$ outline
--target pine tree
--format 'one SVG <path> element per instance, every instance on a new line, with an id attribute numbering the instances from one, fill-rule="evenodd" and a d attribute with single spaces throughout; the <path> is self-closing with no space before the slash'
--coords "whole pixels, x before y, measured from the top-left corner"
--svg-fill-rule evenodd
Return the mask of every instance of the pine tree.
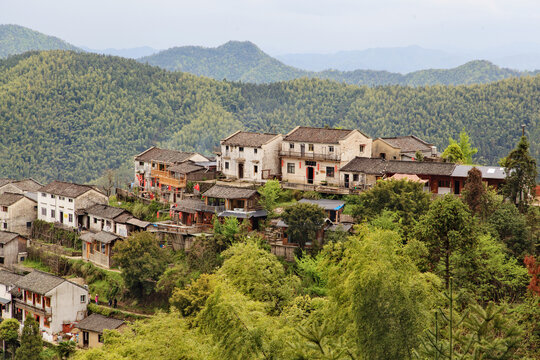
<path id="1" fill-rule="evenodd" d="M 469 207 L 473 213 L 478 214 L 480 213 L 483 207 L 483 203 L 485 200 L 485 196 L 486 190 L 482 182 L 482 174 L 480 170 L 474 167 L 468 171 L 468 176 L 466 180 L 463 192 L 463 200 Z"/>
<path id="2" fill-rule="evenodd" d="M 43 344 L 39 328 L 39 324 L 31 317 L 27 317 L 24 323 L 21 339 L 21 346 L 17 350 L 15 360 L 41 360 L 40 354 L 43 348 Z"/>

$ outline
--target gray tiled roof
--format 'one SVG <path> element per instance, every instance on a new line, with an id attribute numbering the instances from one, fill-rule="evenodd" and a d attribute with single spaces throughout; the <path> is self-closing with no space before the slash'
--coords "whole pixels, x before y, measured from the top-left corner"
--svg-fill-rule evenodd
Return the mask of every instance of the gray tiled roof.
<path id="1" fill-rule="evenodd" d="M 47 193 L 72 198 L 76 198 L 81 195 L 91 190 L 99 191 L 97 189 L 89 185 L 84 185 L 59 181 L 54 181 L 38 189 L 39 192 Z"/>
<path id="2" fill-rule="evenodd" d="M 341 140 L 351 134 L 354 130 L 339 129 L 321 128 L 299 127 L 294 130 L 284 137 L 283 141 L 290 141 L 312 143 L 324 143 L 337 144 Z"/>
<path id="3" fill-rule="evenodd" d="M 317 200 L 307 199 L 302 199 L 298 202 L 301 203 L 308 203 L 317 205 L 321 207 L 325 210 L 338 210 L 342 208 L 345 204 L 345 202 L 344 201 L 328 199 L 321 199 Z"/>
<path id="4" fill-rule="evenodd" d="M 205 167 L 196 165 L 189 161 L 188 161 L 175 165 L 169 167 L 168 170 L 179 174 L 186 174 L 197 171 L 204 170 L 205 170 Z"/>
<path id="5" fill-rule="evenodd" d="M 196 154 L 192 152 L 186 152 L 175 150 L 165 149 L 161 149 L 156 147 L 152 147 L 146 151 L 135 158 L 136 161 L 150 162 L 153 161 L 161 162 L 171 164 L 180 163 L 188 160 L 192 156 Z"/>
<path id="6" fill-rule="evenodd" d="M 0 272 L 0 284 L 8 285 L 10 286 L 14 284 L 20 279 L 24 276 L 5 270 L 1 269 Z"/>
<path id="7" fill-rule="evenodd" d="M 18 280 L 14 285 L 15 287 L 34 292 L 39 294 L 44 295 L 51 290 L 55 288 L 61 284 L 66 280 L 62 278 L 43 272 L 35 270 Z"/>
<path id="8" fill-rule="evenodd" d="M 129 213 L 127 210 L 103 204 L 96 204 L 86 209 L 86 214 L 93 215 L 108 219 L 113 219 L 118 216 L 124 213 Z"/>
<path id="9" fill-rule="evenodd" d="M 234 217 L 244 219 L 249 219 L 253 217 L 257 218 L 262 217 L 266 217 L 267 215 L 267 211 L 265 210 L 259 210 L 247 212 L 241 212 L 235 211 L 227 210 L 218 214 L 218 217 Z"/>
<path id="10" fill-rule="evenodd" d="M 482 174 L 482 178 L 487 179 L 506 179 L 506 174 L 504 168 L 497 166 L 483 166 L 461 165 L 457 165 L 454 170 L 452 174 L 453 177 L 468 177 L 468 171 L 475 167 L 480 170 Z"/>
<path id="11" fill-rule="evenodd" d="M 15 181 L 10 179 L 4 178 L 0 178 L 0 187 L 13 182 Z"/>
<path id="12" fill-rule="evenodd" d="M 4 193 L 0 194 L 0 206 L 9 206 L 24 198 L 24 195 L 20 194 L 10 193 L 5 192 L 7 193 Z"/>
<path id="13" fill-rule="evenodd" d="M 219 185 L 215 185 L 208 190 L 202 195 L 206 197 L 216 198 L 231 199 L 246 199 L 250 198 L 256 194 L 257 194 L 257 190 L 247 188 L 226 186 Z"/>
<path id="14" fill-rule="evenodd" d="M 101 231 L 97 233 L 87 232 L 80 236 L 81 240 L 88 242 L 97 241 L 106 244 L 110 243 L 115 240 L 121 238 L 120 236 L 111 233 L 109 232 Z"/>
<path id="15" fill-rule="evenodd" d="M 395 137 L 388 137 L 380 138 L 392 146 L 401 150 L 401 152 L 414 152 L 417 150 L 426 150 L 431 149 L 432 144 L 430 144 L 422 140 L 415 136 L 399 136 Z"/>
<path id="16" fill-rule="evenodd" d="M 111 318 L 98 314 L 94 313 L 79 322 L 76 327 L 80 329 L 99 333 L 103 333 L 103 330 L 107 329 L 112 330 L 116 329 L 123 325 L 125 321 Z"/>
<path id="17" fill-rule="evenodd" d="M 430 175 L 451 176 L 452 172 L 453 172 L 456 165 L 452 163 L 436 162 L 403 161 L 391 160 L 387 162 L 385 170 L 386 173 L 396 174 L 397 173 L 401 174 Z"/>
<path id="18" fill-rule="evenodd" d="M 24 179 L 19 181 L 14 182 L 14 185 L 23 191 L 28 192 L 37 192 L 43 185 L 33 179 L 29 178 L 28 179 Z"/>
<path id="19" fill-rule="evenodd" d="M 20 236 L 22 236 L 21 235 L 17 233 L 4 231 L 0 231 L 0 243 L 2 244 L 6 244 L 10 242 Z"/>
<path id="20" fill-rule="evenodd" d="M 240 146 L 251 147 L 260 147 L 275 138 L 278 134 L 248 132 L 240 131 L 230 136 L 222 141 L 222 145 Z"/>
<path id="21" fill-rule="evenodd" d="M 356 157 L 340 169 L 340 171 L 360 172 L 366 174 L 383 175 L 386 167 L 386 161 L 382 159 L 378 158 L 374 158 Z"/>

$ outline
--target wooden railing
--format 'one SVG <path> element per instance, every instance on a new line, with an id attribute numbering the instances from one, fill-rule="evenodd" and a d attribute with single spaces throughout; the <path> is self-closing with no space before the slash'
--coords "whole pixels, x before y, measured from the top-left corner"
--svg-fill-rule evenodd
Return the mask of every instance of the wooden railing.
<path id="1" fill-rule="evenodd" d="M 178 179 L 173 176 L 171 172 L 167 171 L 158 170 L 152 169 L 151 174 L 151 176 L 158 180 L 159 184 L 161 185 L 172 186 L 178 188 L 182 188 L 186 187 L 187 183 L 187 182 L 185 178 L 181 179 Z"/>

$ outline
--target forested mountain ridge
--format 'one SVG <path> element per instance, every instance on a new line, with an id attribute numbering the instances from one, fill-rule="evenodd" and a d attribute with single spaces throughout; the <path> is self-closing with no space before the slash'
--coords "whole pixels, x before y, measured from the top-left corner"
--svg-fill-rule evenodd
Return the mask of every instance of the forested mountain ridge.
<path id="1" fill-rule="evenodd" d="M 224 136 L 240 129 L 285 133 L 297 125 L 358 128 L 372 137 L 413 134 L 433 143 L 441 149 L 447 145 L 449 136 L 456 138 L 464 127 L 479 150 L 476 162 L 494 165 L 512 149 L 520 135 L 520 124 L 526 124 L 531 143 L 532 155 L 539 159 L 540 117 L 540 76 L 510 79 L 485 85 L 462 86 L 404 87 L 400 86 L 360 87 L 316 79 L 303 79 L 260 85 L 219 81 L 178 72 L 171 72 L 122 58 L 64 51 L 45 51 L 13 56 L 0 62 L 0 177 L 31 177 L 44 181 L 59 179 L 85 182 L 99 177 L 104 170 L 116 168 L 132 161 L 134 155 L 154 144 L 180 149 L 210 152 Z"/>
<path id="2" fill-rule="evenodd" d="M 406 74 L 392 73 L 387 71 L 361 70 L 348 71 L 328 70 L 317 72 L 302 70 L 286 65 L 265 53 L 254 44 L 250 42 L 231 41 L 216 48 L 208 48 L 191 46 L 177 47 L 162 51 L 156 54 L 138 59 L 138 61 L 161 67 L 167 70 L 187 72 L 220 80 L 238 81 L 256 83 L 266 83 L 289 80 L 304 77 L 334 80 L 354 85 L 367 85 L 371 86 L 388 85 L 400 85 L 421 86 L 438 84 L 443 85 L 453 85 L 483 83 L 488 83 L 512 77 L 518 77 L 537 74 L 538 72 L 523 72 L 499 67 L 487 61 L 472 61 L 452 69 L 433 69 L 417 71 Z"/>
<path id="3" fill-rule="evenodd" d="M 39 50 L 68 50 L 79 51 L 80 49 L 56 37 L 43 34 L 25 27 L 17 25 L 0 25 L 0 58 L 4 58 L 10 55 L 20 54 L 28 51 Z"/>

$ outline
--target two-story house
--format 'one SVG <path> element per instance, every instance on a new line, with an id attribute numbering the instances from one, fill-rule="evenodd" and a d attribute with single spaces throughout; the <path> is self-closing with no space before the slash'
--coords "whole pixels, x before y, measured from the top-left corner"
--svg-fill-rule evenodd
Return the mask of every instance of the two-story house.
<path id="1" fill-rule="evenodd" d="M 174 202 L 177 194 L 185 188 L 187 184 L 187 179 L 182 177 L 178 177 L 176 173 L 170 171 L 170 167 L 189 161 L 205 163 L 209 161 L 208 158 L 198 153 L 181 151 L 152 147 L 135 156 L 134 168 L 135 170 L 135 185 L 145 192 L 150 192 L 157 191 L 163 197 L 170 201 Z"/>
<path id="2" fill-rule="evenodd" d="M 409 136 L 385 137 L 374 139 L 372 146 L 372 157 L 392 160 L 415 161 L 417 152 L 421 153 L 425 161 L 437 161 L 441 160 L 441 154 L 437 152 L 437 148 L 433 145 L 415 136 Z"/>
<path id="3" fill-rule="evenodd" d="M 313 185 L 339 185 L 339 169 L 357 156 L 364 157 L 370 157 L 372 140 L 357 130 L 353 130 L 322 128 L 296 127 L 283 138 L 280 154 L 282 179 L 285 183 Z"/>
<path id="4" fill-rule="evenodd" d="M 233 179 L 255 181 L 260 182 L 264 180 L 279 176 L 280 171 L 279 152 L 283 135 L 264 133 L 259 133 L 238 131 L 228 137 L 220 141 L 221 148 L 217 158 L 218 170 L 228 178 Z"/>
<path id="5" fill-rule="evenodd" d="M 23 257 L 26 255 L 27 247 L 27 239 L 19 234 L 11 232 L 0 231 L 0 265 L 10 267 L 18 263 L 22 255 Z"/>
<path id="6" fill-rule="evenodd" d="M 52 339 L 52 335 L 71 329 L 76 323 L 86 317 L 87 307 L 89 301 L 88 290 L 84 287 L 72 282 L 45 272 L 35 270 L 16 281 L 11 291 L 15 299 L 14 304 L 15 308 L 22 311 L 22 323 L 30 316 L 34 318 L 39 324 L 40 330 L 44 332 L 44 336 L 47 340 Z"/>
<path id="7" fill-rule="evenodd" d="M 95 204 L 108 204 L 108 197 L 96 188 L 89 185 L 83 185 L 59 181 L 54 181 L 40 188 L 38 192 L 38 219 L 49 222 L 58 223 L 70 228 L 76 228 L 84 226 L 85 210 Z"/>
<path id="8" fill-rule="evenodd" d="M 25 195 L 18 193 L 3 192 L 5 193 L 0 193 L 0 231 L 9 231 L 18 233 L 26 236 L 30 235 L 33 221 L 37 218 L 37 201 L 29 197 L 29 195 Z"/>
<path id="9" fill-rule="evenodd" d="M 17 274 L 0 268 L 0 295 L 1 317 L 3 319 L 15 318 L 16 316 L 14 308 L 12 304 L 12 295 L 10 291 L 13 289 L 14 285 L 17 281 L 23 277 L 23 276 Z"/>

